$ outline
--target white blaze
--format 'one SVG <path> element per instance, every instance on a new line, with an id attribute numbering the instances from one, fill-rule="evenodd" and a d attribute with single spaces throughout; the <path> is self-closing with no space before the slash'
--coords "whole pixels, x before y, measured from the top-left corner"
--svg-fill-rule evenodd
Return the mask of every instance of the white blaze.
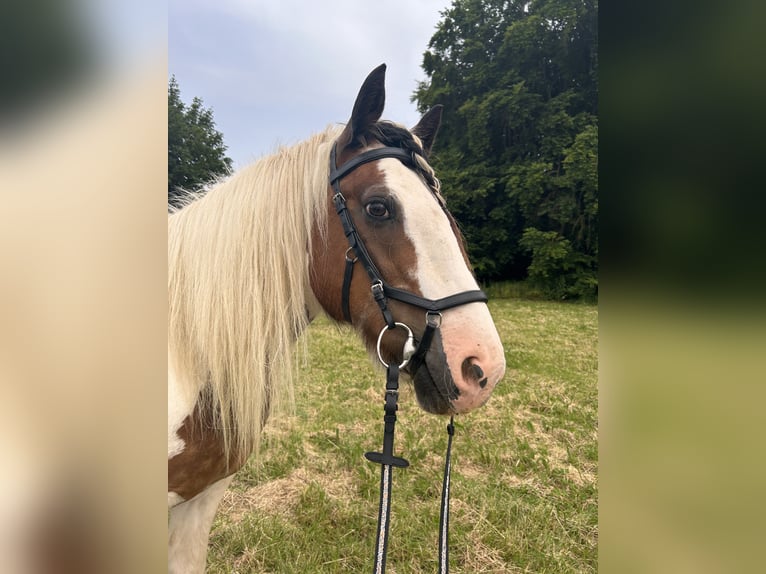
<path id="1" fill-rule="evenodd" d="M 415 279 L 424 297 L 434 300 L 479 288 L 463 257 L 460 246 L 447 217 L 427 187 L 417 175 L 396 159 L 386 158 L 380 162 L 386 185 L 402 207 L 404 231 L 414 246 L 417 260 Z M 505 371 L 505 360 L 502 345 L 487 306 L 482 303 L 470 303 L 443 312 L 441 327 L 442 342 L 451 374 L 461 393 L 460 398 L 453 405 L 457 411 L 470 410 L 486 401 L 494 386 L 502 377 Z M 464 381 L 462 374 L 462 362 L 469 359 L 481 366 L 487 379 L 486 388 L 479 388 L 477 384 Z"/>

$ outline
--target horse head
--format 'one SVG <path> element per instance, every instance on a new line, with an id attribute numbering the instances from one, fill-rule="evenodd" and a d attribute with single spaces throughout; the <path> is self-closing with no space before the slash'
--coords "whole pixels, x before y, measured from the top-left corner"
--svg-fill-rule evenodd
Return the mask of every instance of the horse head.
<path id="1" fill-rule="evenodd" d="M 439 182 L 427 160 L 440 124 L 442 110 L 440 105 L 427 112 L 411 130 L 392 122 L 380 121 L 385 101 L 385 64 L 366 77 L 355 102 L 350 120 L 333 144 L 327 198 L 327 229 L 312 232 L 310 281 L 313 293 L 324 310 L 337 321 L 351 322 L 371 351 L 376 350 L 381 361 L 400 363 L 413 381 L 417 399 L 423 409 L 434 414 L 465 413 L 484 404 L 505 372 L 504 350 L 484 298 L 473 275 L 460 232 L 441 195 Z M 431 340 L 425 349 L 412 350 L 425 338 Z M 394 321 L 403 328 L 391 328 Z M 407 341 L 410 332 L 414 341 Z"/>

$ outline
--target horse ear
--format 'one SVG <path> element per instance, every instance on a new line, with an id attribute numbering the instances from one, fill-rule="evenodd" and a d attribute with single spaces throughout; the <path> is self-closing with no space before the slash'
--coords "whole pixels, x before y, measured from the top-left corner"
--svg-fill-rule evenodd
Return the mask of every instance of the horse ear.
<path id="1" fill-rule="evenodd" d="M 423 115 L 418 124 L 411 129 L 411 132 L 418 137 L 422 141 L 424 150 L 426 154 L 430 153 L 433 144 L 441 122 L 443 106 L 439 104 L 433 107 Z"/>
<path id="2" fill-rule="evenodd" d="M 359 142 L 359 138 L 365 133 L 371 125 L 380 119 L 385 105 L 385 80 L 386 64 L 382 64 L 371 72 L 365 80 L 357 96 L 354 106 L 350 123 L 351 129 L 351 142 Z"/>

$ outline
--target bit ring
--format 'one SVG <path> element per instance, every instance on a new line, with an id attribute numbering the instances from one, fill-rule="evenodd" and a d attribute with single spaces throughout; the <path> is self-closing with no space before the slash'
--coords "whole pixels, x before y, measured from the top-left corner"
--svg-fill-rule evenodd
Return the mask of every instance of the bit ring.
<path id="1" fill-rule="evenodd" d="M 403 353 L 403 361 L 399 366 L 399 370 L 405 367 L 408 363 L 412 353 L 407 354 L 407 347 L 409 343 L 411 348 L 414 348 L 414 336 L 412 331 L 405 323 L 395 322 L 395 327 L 391 328 L 384 326 L 378 337 L 376 347 L 378 358 L 381 363 L 386 369 L 390 366 L 386 363 L 381 354 L 381 345 L 384 333 L 394 328 L 399 327 L 407 331 L 407 340 L 405 343 Z"/>

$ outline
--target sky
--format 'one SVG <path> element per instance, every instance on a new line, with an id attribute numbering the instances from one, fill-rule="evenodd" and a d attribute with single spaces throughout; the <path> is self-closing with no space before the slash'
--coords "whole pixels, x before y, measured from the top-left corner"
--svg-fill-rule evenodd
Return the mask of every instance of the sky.
<path id="1" fill-rule="evenodd" d="M 410 99 L 419 82 L 426 79 L 421 67 L 422 57 L 444 11 L 450 6 L 451 0 L 225 0 L 168 0 L 168 71 L 178 82 L 183 100 L 188 103 L 194 97 L 200 97 L 206 107 L 212 108 L 218 131 L 222 133 L 236 170 L 281 146 L 294 144 L 335 123 L 344 123 L 349 119 L 356 95 L 367 74 L 382 62 L 387 64 L 385 118 L 411 126 L 417 123 L 419 115 Z"/>

